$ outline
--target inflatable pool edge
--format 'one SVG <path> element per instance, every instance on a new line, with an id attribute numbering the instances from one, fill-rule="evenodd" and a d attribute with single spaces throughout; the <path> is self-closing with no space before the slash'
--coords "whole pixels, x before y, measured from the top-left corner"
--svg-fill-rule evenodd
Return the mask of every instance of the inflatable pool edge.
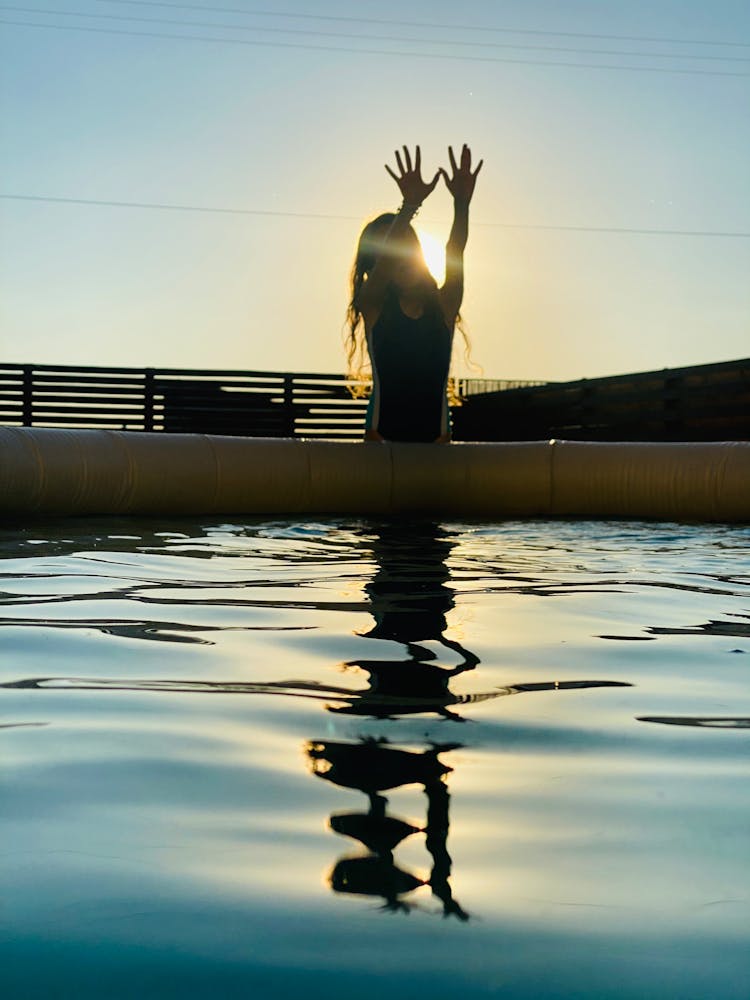
<path id="1" fill-rule="evenodd" d="M 732 522 L 750 521 L 750 442 L 666 443 L 550 441 L 495 443 L 456 443 L 449 445 L 347 442 L 46 428 L 0 427 L 0 514 L 17 518 L 45 515 L 170 514 L 174 515 L 421 514 L 486 518 L 556 516 Z"/>

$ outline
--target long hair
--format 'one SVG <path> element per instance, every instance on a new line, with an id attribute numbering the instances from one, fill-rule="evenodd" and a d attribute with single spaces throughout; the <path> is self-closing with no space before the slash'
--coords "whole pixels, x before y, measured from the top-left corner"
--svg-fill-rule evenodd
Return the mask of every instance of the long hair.
<path id="1" fill-rule="evenodd" d="M 365 283 L 383 249 L 387 234 L 396 217 L 394 213 L 383 213 L 365 226 L 360 235 L 354 262 L 350 274 L 350 299 L 347 311 L 347 324 L 348 330 L 346 339 L 347 361 L 347 375 L 351 382 L 350 390 L 354 396 L 361 396 L 367 394 L 367 390 L 359 383 L 369 377 L 370 361 L 365 338 L 364 324 L 359 302 L 360 294 Z"/>
<path id="2" fill-rule="evenodd" d="M 361 383 L 370 377 L 371 365 L 365 337 L 364 324 L 359 302 L 361 292 L 379 257 L 386 249 L 386 236 L 397 216 L 392 213 L 383 213 L 365 226 L 360 236 L 350 276 L 350 299 L 346 315 L 347 325 L 346 344 L 349 390 L 355 398 L 367 395 L 370 390 Z M 454 322 L 464 341 L 464 356 L 470 367 L 478 367 L 470 360 L 470 342 L 459 313 Z M 437 305 L 437 284 L 429 274 L 427 306 Z M 407 231 L 413 239 L 415 246 L 419 248 L 419 238 L 413 227 L 409 226 Z M 452 404 L 458 400 L 450 385 L 449 390 Z M 388 288 L 387 295 L 395 294 L 395 288 Z"/>

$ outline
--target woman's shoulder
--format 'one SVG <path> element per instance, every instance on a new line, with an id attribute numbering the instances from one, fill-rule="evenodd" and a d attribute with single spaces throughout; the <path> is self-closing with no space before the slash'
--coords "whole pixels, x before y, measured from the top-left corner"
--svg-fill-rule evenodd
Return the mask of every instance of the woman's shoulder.
<path id="1" fill-rule="evenodd" d="M 456 325 L 459 315 L 459 311 L 456 307 L 455 300 L 450 291 L 446 291 L 444 286 L 437 289 L 437 299 L 436 304 L 442 319 L 448 329 L 452 332 Z"/>
<path id="2" fill-rule="evenodd" d="M 396 321 L 401 311 L 398 295 L 390 288 L 386 288 L 381 295 L 364 302 L 361 309 L 366 328 L 370 330 L 382 322 L 392 323 Z"/>

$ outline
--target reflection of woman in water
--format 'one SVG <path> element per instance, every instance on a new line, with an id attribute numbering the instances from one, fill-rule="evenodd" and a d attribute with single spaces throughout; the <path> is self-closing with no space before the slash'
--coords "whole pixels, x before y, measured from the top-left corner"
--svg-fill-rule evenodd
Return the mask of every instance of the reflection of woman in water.
<path id="1" fill-rule="evenodd" d="M 306 748 L 314 775 L 341 787 L 360 790 L 369 798 L 369 812 L 335 814 L 329 819 L 334 832 L 359 842 L 368 852 L 339 859 L 331 872 L 330 883 L 335 892 L 383 898 L 385 909 L 409 911 L 410 905 L 402 897 L 423 885 L 428 885 L 434 897 L 441 902 L 443 915 L 468 920 L 468 915 L 453 896 L 450 880 L 452 863 L 447 847 L 449 827 L 449 795 L 445 779 L 452 769 L 439 759 L 439 754 L 457 748 L 457 744 L 433 746 L 421 753 L 391 747 L 384 741 L 366 740 L 356 745 L 330 741 L 312 741 Z M 386 812 L 388 802 L 381 792 L 415 784 L 421 786 L 427 799 L 426 825 L 422 830 Z M 396 866 L 393 852 L 403 841 L 418 833 L 425 833 L 425 847 L 432 860 L 431 872 L 426 880 Z"/>
<path id="2" fill-rule="evenodd" d="M 435 712 L 447 718 L 459 719 L 448 707 L 464 700 L 449 690 L 450 679 L 478 665 L 479 658 L 445 633 L 447 627 L 446 615 L 454 608 L 454 592 L 448 585 L 450 577 L 446 561 L 454 545 L 449 534 L 432 522 L 408 521 L 387 523 L 379 527 L 372 547 L 378 569 L 375 576 L 365 587 L 375 624 L 363 637 L 402 644 L 409 654 L 407 658 L 392 659 L 367 657 L 347 662 L 346 666 L 363 670 L 368 674 L 369 691 L 345 707 L 332 710 L 346 713 L 376 715 L 382 717 L 423 712 Z M 436 643 L 462 659 L 455 667 L 444 667 L 435 663 L 436 655 L 425 642 Z"/>
<path id="3" fill-rule="evenodd" d="M 351 744 L 331 740 L 311 741 L 307 750 L 314 774 L 340 787 L 359 790 L 369 799 L 369 810 L 331 816 L 331 829 L 360 843 L 367 852 L 338 859 L 329 880 L 335 892 L 382 898 L 385 909 L 408 911 L 411 905 L 403 897 L 422 886 L 429 886 L 433 895 L 441 904 L 443 914 L 465 920 L 469 917 L 453 897 L 450 881 L 452 863 L 447 848 L 449 825 L 449 794 L 445 779 L 452 769 L 440 759 L 440 754 L 456 748 L 458 744 L 432 744 L 421 753 L 391 745 L 384 738 Z M 409 655 L 395 659 L 359 659 L 346 665 L 367 672 L 369 688 L 331 711 L 384 718 L 427 712 L 458 720 L 448 708 L 462 699 L 450 692 L 449 683 L 454 676 L 477 665 L 479 658 L 445 635 L 446 617 L 455 605 L 447 561 L 454 544 L 450 534 L 434 523 L 418 521 L 391 521 L 378 526 L 372 546 L 378 571 L 365 588 L 376 624 L 364 637 L 403 645 Z M 414 785 L 421 786 L 427 799 L 426 823 L 420 828 L 387 813 L 388 802 L 383 792 Z M 432 861 L 430 876 L 424 880 L 397 865 L 394 854 L 398 845 L 417 834 L 425 834 L 425 847 Z M 432 662 L 437 656 L 425 643 L 434 643 L 462 658 L 458 666 L 446 668 Z"/>
<path id="4" fill-rule="evenodd" d="M 373 554 L 377 567 L 376 575 L 365 587 L 376 624 L 366 635 L 370 638 L 392 640 L 405 644 L 411 655 L 423 659 L 433 658 L 433 654 L 416 643 L 433 640 L 458 653 L 473 666 L 478 662 L 477 658 L 458 643 L 445 637 L 447 626 L 446 616 L 455 606 L 453 589 L 449 586 L 450 573 L 446 562 L 455 544 L 449 533 L 436 524 L 428 521 L 388 522 L 379 527 L 373 543 Z"/>
<path id="5" fill-rule="evenodd" d="M 416 147 L 414 161 L 407 147 L 395 154 L 398 173 L 385 166 L 399 187 L 403 200 L 398 212 L 382 214 L 367 225 L 361 234 L 351 280 L 351 299 L 348 311 L 350 367 L 356 367 L 354 359 L 364 360 L 363 335 L 372 368 L 373 388 L 367 413 L 365 438 L 369 440 L 444 442 L 450 440 L 447 387 L 454 329 L 458 321 L 464 286 L 463 255 L 468 235 L 468 209 L 482 162 L 472 171 L 470 149 L 464 144 L 458 163 L 449 147 L 451 174 L 441 168 L 429 182 L 422 179 L 420 147 Z M 442 176 L 454 199 L 454 220 L 446 248 L 446 274 L 444 284 L 439 289 L 427 267 L 411 220 Z"/>

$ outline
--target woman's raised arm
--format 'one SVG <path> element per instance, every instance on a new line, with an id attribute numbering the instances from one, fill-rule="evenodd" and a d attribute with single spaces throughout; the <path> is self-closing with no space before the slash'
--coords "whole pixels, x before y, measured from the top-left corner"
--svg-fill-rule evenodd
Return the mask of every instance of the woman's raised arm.
<path id="1" fill-rule="evenodd" d="M 468 224 L 469 206 L 474 190 L 477 176 L 483 164 L 482 159 L 472 172 L 471 165 L 471 151 L 465 143 L 461 151 L 460 162 L 456 162 L 452 147 L 448 149 L 451 172 L 451 177 L 442 167 L 440 172 L 454 200 L 454 219 L 446 247 L 446 272 L 445 281 L 440 292 L 443 311 L 449 321 L 455 318 L 459 312 L 463 296 L 464 282 L 463 256 L 468 237 Z"/>
<path id="2" fill-rule="evenodd" d="M 383 239 L 382 250 L 387 251 L 390 244 L 395 245 L 408 227 L 412 219 L 424 201 L 436 186 L 441 174 L 439 169 L 430 181 L 424 181 L 421 172 L 421 150 L 417 144 L 413 160 L 408 148 L 403 146 L 403 158 L 398 149 L 395 153 L 397 173 L 386 164 L 385 169 L 396 182 L 402 195 L 402 203 L 397 212 L 393 222 Z M 398 256 L 387 252 L 382 252 L 360 293 L 358 305 L 363 311 L 380 303 L 386 287 L 392 277 Z"/>

